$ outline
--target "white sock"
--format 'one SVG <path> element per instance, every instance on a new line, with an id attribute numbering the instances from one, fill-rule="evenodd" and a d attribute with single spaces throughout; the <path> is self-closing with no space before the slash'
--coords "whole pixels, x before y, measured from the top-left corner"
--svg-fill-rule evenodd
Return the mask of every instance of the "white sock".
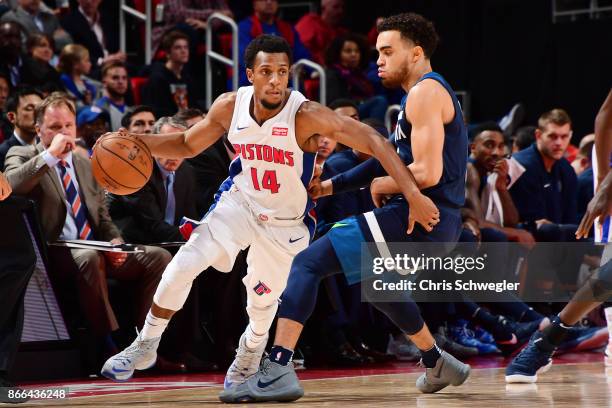
<path id="1" fill-rule="evenodd" d="M 245 332 L 246 336 L 246 344 L 247 348 L 251 349 L 255 349 L 261 345 L 261 343 L 267 340 L 267 333 L 261 334 L 257 334 L 254 332 L 249 324 L 247 327 Z"/>
<path id="2" fill-rule="evenodd" d="M 607 344 L 612 344 L 612 307 L 608 307 L 604 309 L 604 313 L 606 318 L 607 326 L 609 334 L 609 343 Z"/>
<path id="3" fill-rule="evenodd" d="M 155 316 L 149 311 L 146 317 L 144 325 L 141 334 L 141 339 L 150 339 L 160 337 L 163 333 L 169 323 L 169 319 L 165 319 L 161 318 Z"/>

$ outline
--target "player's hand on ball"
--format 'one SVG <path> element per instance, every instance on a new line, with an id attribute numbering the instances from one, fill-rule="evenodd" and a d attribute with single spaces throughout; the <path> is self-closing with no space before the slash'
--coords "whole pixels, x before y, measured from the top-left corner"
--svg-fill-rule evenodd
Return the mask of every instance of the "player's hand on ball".
<path id="1" fill-rule="evenodd" d="M 48 147 L 47 151 L 54 157 L 58 159 L 64 159 L 68 154 L 68 153 L 74 149 L 76 145 L 75 138 L 71 136 L 59 133 L 54 136 L 50 146 Z"/>
<path id="2" fill-rule="evenodd" d="M 321 197 L 331 195 L 333 191 L 333 187 L 331 181 L 332 180 L 327 180 L 321 181 L 320 178 L 316 178 L 311 181 L 309 185 L 308 192 L 311 198 L 315 200 Z"/>
<path id="3" fill-rule="evenodd" d="M 409 202 L 409 208 L 410 206 L 407 234 L 411 234 L 414 228 L 415 221 L 421 224 L 426 231 L 431 232 L 440 219 L 440 215 L 439 211 L 431 199 L 419 192 L 410 197 Z"/>
<path id="4" fill-rule="evenodd" d="M 2 172 L 0 172 L 0 201 L 4 200 L 5 199 L 11 194 L 12 190 L 10 185 L 8 181 Z"/>
<path id="5" fill-rule="evenodd" d="M 612 213 L 612 196 L 607 193 L 606 189 L 600 189 L 589 203 L 586 211 L 575 234 L 577 239 L 583 238 L 587 238 L 592 225 L 597 217 L 604 217 Z"/>

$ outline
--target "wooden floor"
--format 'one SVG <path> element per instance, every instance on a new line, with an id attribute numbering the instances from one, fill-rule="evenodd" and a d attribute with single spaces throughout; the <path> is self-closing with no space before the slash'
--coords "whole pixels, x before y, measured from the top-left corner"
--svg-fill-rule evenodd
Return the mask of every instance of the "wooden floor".
<path id="1" fill-rule="evenodd" d="M 600 359 L 598 362 L 556 365 L 535 384 L 505 385 L 502 368 L 475 368 L 466 383 L 460 387 L 450 387 L 437 394 L 424 395 L 415 390 L 415 381 L 420 372 L 373 375 L 302 380 L 302 384 L 305 389 L 306 396 L 289 406 L 294 407 L 314 407 L 323 406 L 340 408 L 348 406 L 355 407 L 468 407 L 534 407 L 538 408 L 553 407 L 612 407 L 612 368 L 607 371 Z M 68 399 L 52 401 L 33 401 L 19 406 L 114 407 L 120 406 L 139 407 L 197 407 L 219 404 L 217 395 L 221 388 L 217 385 L 217 381 L 197 383 L 198 388 L 188 388 L 196 383 L 185 383 L 182 388 L 169 390 L 117 393 L 107 395 L 72 397 Z M 124 391 L 134 386 L 129 382 L 122 385 Z M 258 407 L 279 406 L 278 404 L 257 404 Z"/>

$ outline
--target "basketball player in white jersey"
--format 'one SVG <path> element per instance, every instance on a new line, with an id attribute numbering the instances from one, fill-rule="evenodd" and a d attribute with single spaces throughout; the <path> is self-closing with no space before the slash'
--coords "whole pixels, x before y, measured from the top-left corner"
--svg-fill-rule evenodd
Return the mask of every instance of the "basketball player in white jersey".
<path id="1" fill-rule="evenodd" d="M 612 171 L 610 171 L 610 160 L 612 153 L 612 89 L 600 109 L 595 122 L 595 145 L 597 164 L 593 164 L 596 193 L 588 205 L 587 210 L 576 232 L 576 238 L 587 238 L 592 225 L 595 223 L 597 242 L 606 244 L 602 256 L 599 270 L 580 288 L 569 302 L 543 331 L 534 333 L 527 346 L 512 361 L 506 369 L 506 383 L 532 383 L 537 381 L 538 374 L 546 372 L 552 366 L 552 356 L 557 347 L 564 339 L 572 325 L 576 324 L 583 316 L 605 301 L 612 299 L 612 239 L 609 239 L 610 227 L 610 217 L 612 213 Z M 612 351 L 608 344 L 605 361 L 606 365 L 612 365 Z M 609 313 L 606 309 L 606 318 L 610 319 Z"/>
<path id="2" fill-rule="evenodd" d="M 102 370 L 102 375 L 115 380 L 128 380 L 136 369 L 147 369 L 155 363 L 157 348 L 162 334 L 173 314 L 182 307 L 188 295 L 193 281 L 200 272 L 211 266 L 220 271 L 231 271 L 237 252 L 250 246 L 247 274 L 243 281 L 246 288 L 249 323 L 240 340 L 236 358 L 228 370 L 225 381 L 226 388 L 240 383 L 256 372 L 268 338 L 268 332 L 277 310 L 279 298 L 285 288 L 293 257 L 308 246 L 314 230 L 314 220 L 308 215 L 313 206 L 308 197 L 307 188 L 313 176 L 319 135 L 323 135 L 377 158 L 388 173 L 397 181 L 410 206 L 409 229 L 417 222 L 430 232 L 439 221 L 439 211 L 430 199 L 420 193 L 413 176 L 397 155 L 390 143 L 371 128 L 350 118 L 340 116 L 318 103 L 307 101 L 303 95 L 287 88 L 291 62 L 291 51 L 287 42 L 279 36 L 262 35 L 253 40 L 245 51 L 247 77 L 253 85 L 219 96 L 204 119 L 186 132 L 163 135 L 135 135 L 148 145 L 153 156 L 172 158 L 193 157 L 212 144 L 226 132 L 237 154 L 230 166 L 230 177 L 223 183 L 209 212 L 165 270 L 143 328 L 131 346 L 107 360 Z"/>

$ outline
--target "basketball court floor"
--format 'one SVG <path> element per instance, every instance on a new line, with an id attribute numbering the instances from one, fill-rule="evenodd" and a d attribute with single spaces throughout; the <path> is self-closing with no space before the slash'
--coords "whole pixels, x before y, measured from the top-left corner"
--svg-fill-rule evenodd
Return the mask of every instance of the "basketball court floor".
<path id="1" fill-rule="evenodd" d="M 422 371 L 413 363 L 392 363 L 364 369 L 310 369 L 298 372 L 307 395 L 290 406 L 299 407 L 412 407 L 468 407 L 472 408 L 489 407 L 612 407 L 612 369 L 604 366 L 602 353 L 577 353 L 563 355 L 555 358 L 555 366 L 535 384 L 518 384 L 506 385 L 504 381 L 504 368 L 508 360 L 498 357 L 476 358 L 469 361 L 473 368 L 472 373 L 466 384 L 460 387 L 450 387 L 437 394 L 425 395 L 418 392 L 415 387 L 415 381 Z M 19 406 L 106 407 L 193 407 L 220 404 L 217 396 L 223 383 L 223 373 L 162 376 L 140 374 L 128 382 L 116 383 L 101 378 L 40 384 L 25 384 L 23 388 L 69 387 L 69 398 L 60 400 L 33 400 Z M 258 404 L 257 406 L 280 406 L 277 404 Z"/>

